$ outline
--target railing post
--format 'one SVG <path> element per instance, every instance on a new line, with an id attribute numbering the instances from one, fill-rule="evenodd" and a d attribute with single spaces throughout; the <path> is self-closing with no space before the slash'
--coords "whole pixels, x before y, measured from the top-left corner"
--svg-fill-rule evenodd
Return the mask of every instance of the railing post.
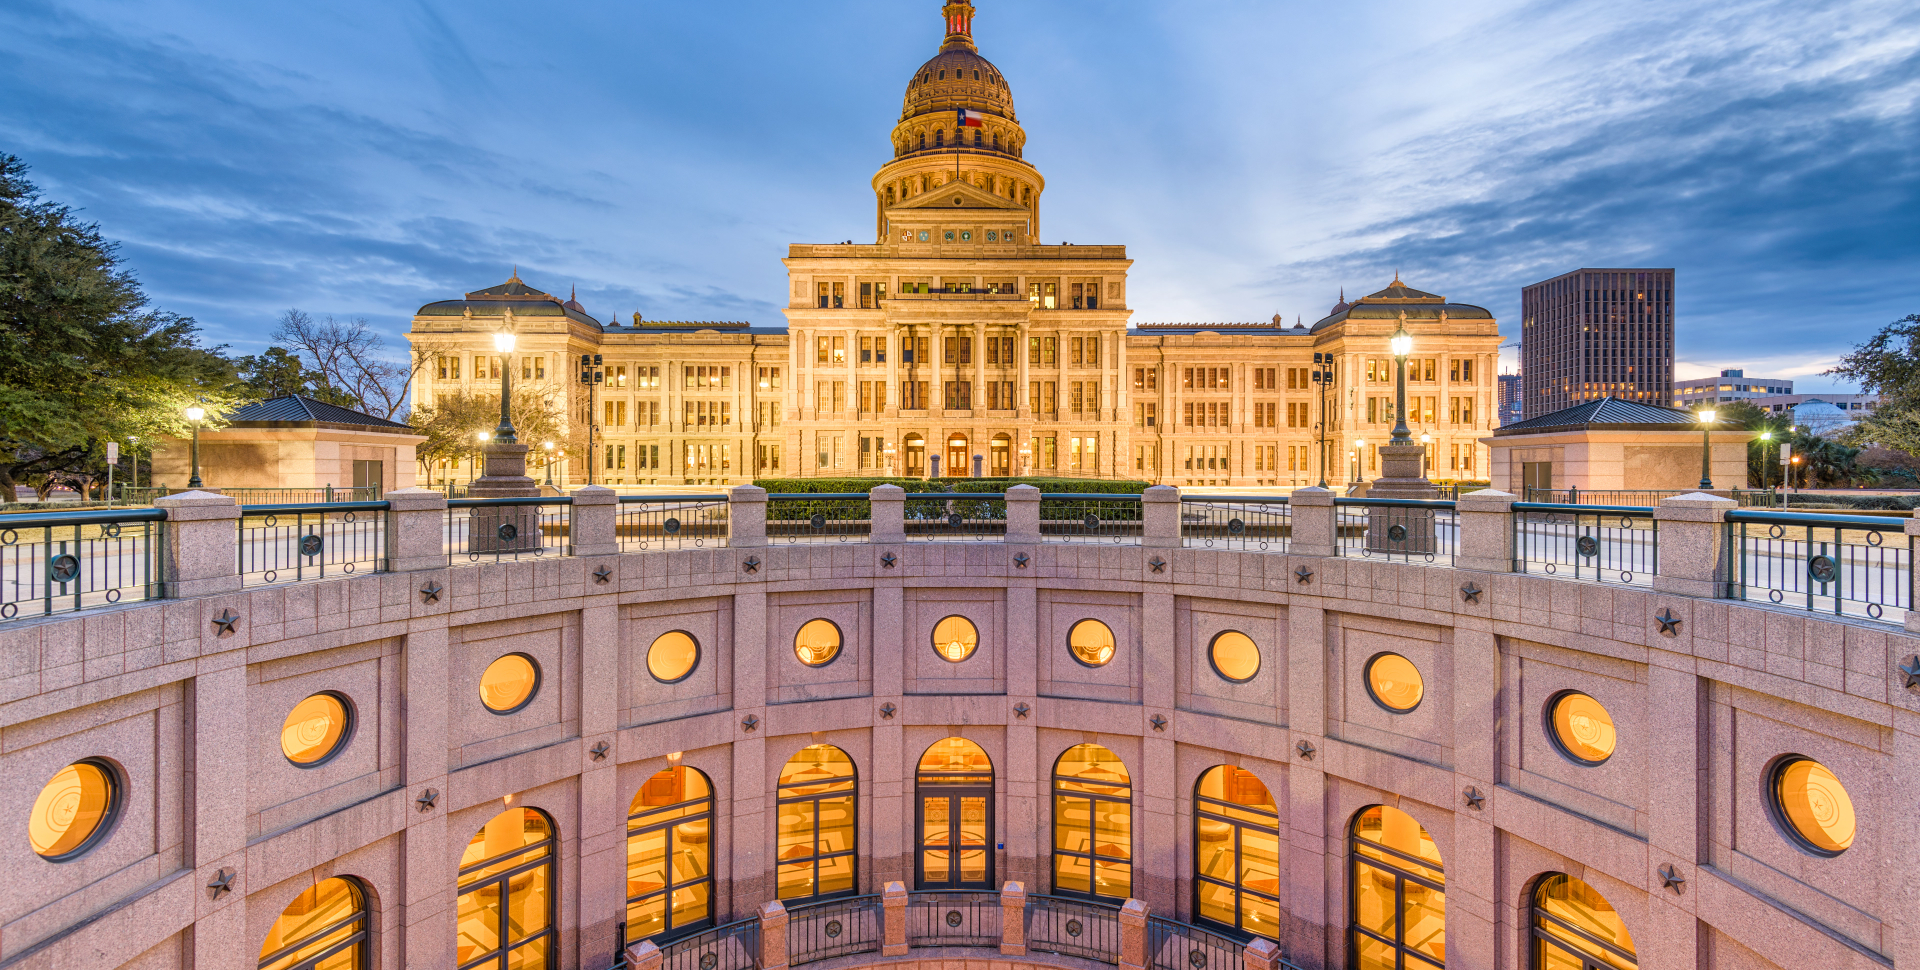
<path id="1" fill-rule="evenodd" d="M 1456 568 L 1496 572 L 1513 572 L 1515 558 L 1516 518 L 1512 508 L 1515 498 L 1511 493 L 1486 488 L 1458 497 L 1455 508 L 1458 530 L 1455 564 Z"/>
<path id="2" fill-rule="evenodd" d="M 1914 536 L 1920 535 L 1920 510 L 1916 510 L 1916 517 L 1911 517 L 1903 523 L 1905 534 L 1908 538 L 1909 557 L 1908 600 L 1909 608 L 1905 618 L 1905 629 L 1909 632 L 1920 633 L 1920 601 L 1915 600 L 1914 595 L 1920 592 L 1920 581 L 1915 581 L 1915 576 L 1920 570 L 1913 569 L 1915 547 Z"/>
<path id="3" fill-rule="evenodd" d="M 1302 556 L 1333 557 L 1337 550 L 1336 529 L 1335 496 L 1331 490 L 1317 487 L 1309 487 L 1292 490 L 1289 497 L 1291 535 L 1289 548 L 1290 554 Z"/>
<path id="4" fill-rule="evenodd" d="M 870 511 L 870 543 L 895 543 L 904 541 L 904 501 L 906 493 L 899 485 L 884 484 L 875 487 L 869 491 Z"/>
<path id="5" fill-rule="evenodd" d="M 1655 515 L 1658 532 L 1658 571 L 1653 580 L 1654 591 L 1701 598 L 1718 598 L 1726 596 L 1725 514 L 1737 506 L 1732 500 L 1699 492 L 1660 499 Z"/>
<path id="6" fill-rule="evenodd" d="M 1003 912 L 1002 916 L 1003 934 L 999 951 L 1004 955 L 1023 955 L 1027 953 L 1025 928 L 1026 893 L 1022 882 L 1010 881 L 1003 886 L 1000 897 Z"/>
<path id="7" fill-rule="evenodd" d="M 1123 905 L 1119 914 L 1121 933 L 1119 958 L 1121 970 L 1145 970 L 1149 962 L 1148 943 L 1148 907 L 1143 901 L 1129 898 Z"/>
<path id="8" fill-rule="evenodd" d="M 1244 947 L 1243 956 L 1243 970 L 1284 970 L 1285 953 L 1276 942 L 1262 938 L 1256 938 Z"/>
<path id="9" fill-rule="evenodd" d="M 387 571 L 404 572 L 447 567 L 448 562 L 447 541 L 446 496 L 438 491 L 420 488 L 407 488 L 388 493 L 389 508 L 385 534 Z"/>
<path id="10" fill-rule="evenodd" d="M 882 896 L 883 916 L 882 956 L 904 956 L 908 951 L 906 936 L 906 917 L 908 894 L 902 881 L 890 881 L 884 884 Z"/>
<path id="11" fill-rule="evenodd" d="M 1022 484 L 1009 487 L 1005 493 L 1006 525 L 1005 542 L 1017 544 L 1038 544 L 1041 540 L 1041 524 L 1040 520 L 1041 490 L 1033 485 Z"/>
<path id="12" fill-rule="evenodd" d="M 568 515 L 570 555 L 577 557 L 611 555 L 619 554 L 620 549 L 617 535 L 618 493 L 614 490 L 603 486 L 591 485 L 574 490 L 571 494 L 572 505 Z"/>
<path id="13" fill-rule="evenodd" d="M 661 970 L 663 957 L 656 945 L 650 940 L 642 940 L 628 946 L 625 953 L 628 970 Z"/>
<path id="14" fill-rule="evenodd" d="M 153 504 L 167 512 L 159 573 L 164 597 L 177 599 L 230 592 L 240 589 L 238 548 L 240 508 L 233 498 L 196 489 L 156 499 Z"/>
<path id="15" fill-rule="evenodd" d="M 1180 490 L 1176 487 L 1164 485 L 1150 486 L 1142 494 L 1142 546 L 1153 548 L 1173 548 L 1181 545 L 1181 517 Z"/>
<path id="16" fill-rule="evenodd" d="M 759 947 L 758 962 L 759 970 L 786 970 L 789 961 L 787 939 L 788 912 L 778 899 L 763 904 L 759 911 Z"/>
<path id="17" fill-rule="evenodd" d="M 729 530 L 728 543 L 729 547 L 746 548 L 763 547 L 767 545 L 767 492 L 761 487 L 750 485 L 739 485 L 729 489 L 729 507 L 728 516 Z"/>

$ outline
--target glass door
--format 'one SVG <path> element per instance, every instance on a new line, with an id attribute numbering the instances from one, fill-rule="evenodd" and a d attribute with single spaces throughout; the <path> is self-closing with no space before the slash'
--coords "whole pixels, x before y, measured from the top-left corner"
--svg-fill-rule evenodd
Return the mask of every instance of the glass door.
<path id="1" fill-rule="evenodd" d="M 994 779 L 992 766 L 984 751 L 971 741 L 955 737 L 936 742 L 922 755 L 916 777 L 916 888 L 922 890 L 994 890 Z"/>

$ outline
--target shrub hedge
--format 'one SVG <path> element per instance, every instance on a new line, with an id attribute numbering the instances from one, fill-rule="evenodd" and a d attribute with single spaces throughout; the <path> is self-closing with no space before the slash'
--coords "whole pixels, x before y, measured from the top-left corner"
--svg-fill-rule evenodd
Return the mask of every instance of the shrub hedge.
<path id="1" fill-rule="evenodd" d="M 1082 493 L 1141 494 L 1151 483 L 1145 481 L 1034 477 L 980 478 L 943 478 L 939 479 L 862 477 L 858 478 L 777 478 L 755 479 L 754 484 L 773 494 L 826 493 L 863 493 L 880 484 L 895 484 L 908 492 L 1003 492 L 1013 485 L 1028 484 L 1050 493 Z"/>

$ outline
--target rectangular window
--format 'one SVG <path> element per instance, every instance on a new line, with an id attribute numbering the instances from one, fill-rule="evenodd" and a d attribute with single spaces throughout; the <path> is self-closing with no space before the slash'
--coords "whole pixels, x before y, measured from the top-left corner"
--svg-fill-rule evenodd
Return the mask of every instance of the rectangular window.
<path id="1" fill-rule="evenodd" d="M 971 408 L 971 381 L 946 381 L 945 406 L 948 410 L 963 410 Z"/>
<path id="2" fill-rule="evenodd" d="M 816 364 L 825 364 L 830 362 L 831 344 L 830 338 L 823 336 L 816 338 Z"/>
<path id="3" fill-rule="evenodd" d="M 1474 363 L 1472 359 L 1467 359 L 1462 361 L 1461 367 L 1462 373 L 1462 382 L 1470 384 L 1474 383 L 1473 367 Z"/>
<path id="4" fill-rule="evenodd" d="M 760 367 L 758 371 L 759 377 L 759 388 L 764 389 L 777 389 L 782 387 L 780 367 Z"/>
<path id="5" fill-rule="evenodd" d="M 862 380 L 859 384 L 860 393 L 859 400 L 859 410 L 864 413 L 871 413 L 875 410 L 873 406 L 873 387 L 875 382 Z"/>
<path id="6" fill-rule="evenodd" d="M 1002 351 L 1001 359 L 1003 366 L 1013 367 L 1017 362 L 1015 358 L 1015 337 L 1009 336 L 1000 338 Z"/>
<path id="7" fill-rule="evenodd" d="M 1072 337 L 1070 341 L 1071 362 L 1075 366 L 1082 366 L 1082 351 L 1083 337 Z M 1078 309 L 1078 295 L 1076 291 L 1076 307 Z M 1079 284 L 1074 284 L 1075 291 L 1079 290 Z"/>
<path id="8" fill-rule="evenodd" d="M 861 336 L 858 363 L 862 365 L 867 365 L 873 363 L 873 338 L 868 336 Z"/>
<path id="9" fill-rule="evenodd" d="M 832 381 L 832 410 L 837 413 L 845 410 L 845 381 Z"/>
<path id="10" fill-rule="evenodd" d="M 1057 403 L 1057 384 L 1053 381 L 1044 381 L 1042 385 L 1042 410 L 1049 415 L 1057 415 L 1058 410 Z"/>
<path id="11" fill-rule="evenodd" d="M 1041 365 L 1047 367 L 1053 367 L 1056 363 L 1056 337 L 1049 336 L 1042 338 L 1042 356 Z"/>
<path id="12" fill-rule="evenodd" d="M 860 308 L 865 309 L 870 309 L 874 308 L 873 297 L 873 283 L 860 283 Z"/>
<path id="13" fill-rule="evenodd" d="M 1377 423 L 1379 419 L 1378 412 L 1378 406 L 1379 398 L 1370 395 L 1367 399 L 1367 423 Z"/>
<path id="14" fill-rule="evenodd" d="M 1083 407 L 1082 390 L 1082 382 L 1069 382 L 1069 410 L 1072 415 L 1077 418 L 1081 416 Z"/>
<path id="15" fill-rule="evenodd" d="M 1100 366 L 1100 338 L 1096 335 L 1086 337 L 1086 366 L 1095 367 Z M 1093 308 L 1090 304 L 1089 309 Z"/>
<path id="16" fill-rule="evenodd" d="M 846 364 L 846 356 L 845 337 L 835 335 L 832 339 L 832 355 L 831 364 Z M 835 284 L 837 290 L 839 284 Z"/>

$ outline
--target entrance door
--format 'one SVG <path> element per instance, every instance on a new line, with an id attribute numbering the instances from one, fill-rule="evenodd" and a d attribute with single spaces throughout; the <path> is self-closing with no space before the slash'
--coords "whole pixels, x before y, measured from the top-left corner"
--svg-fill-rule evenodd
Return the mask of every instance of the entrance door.
<path id="1" fill-rule="evenodd" d="M 922 890 L 990 890 L 994 888 L 993 770 L 984 752 L 975 743 L 957 737 L 936 742 L 922 757 L 916 779 L 917 819 L 916 888 Z"/>
<path id="2" fill-rule="evenodd" d="M 1011 477 L 1011 438 L 1005 434 L 995 435 L 992 440 L 990 448 L 990 468 L 989 475 L 993 477 Z"/>
<path id="3" fill-rule="evenodd" d="M 919 434 L 910 434 L 904 438 L 905 466 L 904 474 L 908 477 L 921 477 L 925 475 L 926 459 L 926 447 L 924 439 Z"/>
<path id="4" fill-rule="evenodd" d="M 951 436 L 947 444 L 947 455 L 945 463 L 947 477 L 970 477 L 969 443 L 966 436 L 956 434 Z"/>

